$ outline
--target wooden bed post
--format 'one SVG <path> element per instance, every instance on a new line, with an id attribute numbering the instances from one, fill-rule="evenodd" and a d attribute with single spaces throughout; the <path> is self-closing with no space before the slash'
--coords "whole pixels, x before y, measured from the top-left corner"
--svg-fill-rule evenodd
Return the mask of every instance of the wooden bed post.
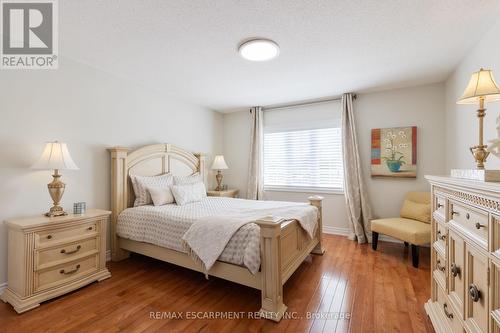
<path id="1" fill-rule="evenodd" d="M 111 226 L 110 230 L 111 234 L 111 256 L 113 261 L 119 261 L 128 258 L 129 252 L 120 248 L 118 244 L 118 238 L 116 234 L 116 227 L 118 216 L 127 206 L 127 159 L 128 149 L 121 147 L 116 147 L 108 149 L 111 155 L 111 207 L 112 211 L 111 218 Z"/>
<path id="2" fill-rule="evenodd" d="M 281 223 L 286 220 L 269 216 L 255 222 L 260 226 L 261 244 L 261 274 L 262 278 L 261 293 L 261 308 L 260 313 L 261 317 L 275 321 L 280 321 L 287 308 L 283 302 L 283 288 L 281 262 L 281 243 L 280 239 L 281 231 Z"/>
<path id="3" fill-rule="evenodd" d="M 311 253 L 316 254 L 320 254 L 320 255 L 324 254 L 325 251 L 322 245 L 323 228 L 322 223 L 322 200 L 325 199 L 321 196 L 316 195 L 314 196 L 310 196 L 308 199 L 311 205 L 317 207 L 318 211 L 318 231 L 317 229 L 318 244 L 312 251 Z"/>

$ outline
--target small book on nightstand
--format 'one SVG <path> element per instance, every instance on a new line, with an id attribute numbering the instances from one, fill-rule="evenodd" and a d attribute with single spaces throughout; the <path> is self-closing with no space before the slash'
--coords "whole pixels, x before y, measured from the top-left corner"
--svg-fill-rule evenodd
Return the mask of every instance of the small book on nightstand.
<path id="1" fill-rule="evenodd" d="M 19 314 L 39 306 L 41 302 L 67 293 L 95 281 L 101 281 L 111 276 L 106 267 L 106 226 L 111 212 L 104 210 L 91 209 L 83 214 L 70 214 L 58 217 L 47 217 L 43 215 L 28 218 L 16 219 L 5 221 L 8 228 L 8 287 L 1 296 L 2 300 L 11 304 Z"/>

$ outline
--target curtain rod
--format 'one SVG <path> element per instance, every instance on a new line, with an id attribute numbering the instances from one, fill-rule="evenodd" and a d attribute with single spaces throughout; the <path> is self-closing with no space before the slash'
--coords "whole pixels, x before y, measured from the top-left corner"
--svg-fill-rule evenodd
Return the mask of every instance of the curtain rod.
<path id="1" fill-rule="evenodd" d="M 263 111 L 279 109 L 293 107 L 303 106 L 329 102 L 342 100 L 340 99 L 342 99 L 341 95 L 336 97 L 324 98 L 321 99 L 309 100 L 302 101 L 283 104 L 279 104 L 268 106 L 262 107 Z M 353 99 L 357 98 L 357 94 L 353 94 Z"/>

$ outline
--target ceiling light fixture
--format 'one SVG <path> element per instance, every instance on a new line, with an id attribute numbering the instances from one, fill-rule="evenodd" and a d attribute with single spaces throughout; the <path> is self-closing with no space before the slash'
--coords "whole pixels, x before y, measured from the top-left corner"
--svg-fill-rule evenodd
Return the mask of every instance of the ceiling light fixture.
<path id="1" fill-rule="evenodd" d="M 267 61 L 273 59 L 279 55 L 279 48 L 278 44 L 271 40 L 267 39 L 252 39 L 241 43 L 238 49 L 239 54 L 245 59 L 251 61 Z"/>

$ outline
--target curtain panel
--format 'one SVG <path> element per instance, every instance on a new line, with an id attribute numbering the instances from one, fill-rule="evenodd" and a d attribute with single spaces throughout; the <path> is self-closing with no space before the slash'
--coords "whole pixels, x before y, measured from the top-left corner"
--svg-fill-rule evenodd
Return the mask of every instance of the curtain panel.
<path id="1" fill-rule="evenodd" d="M 371 236 L 370 223 L 372 216 L 369 200 L 362 174 L 362 169 L 360 161 L 354 112 L 353 103 L 353 96 L 350 92 L 342 95 L 342 111 L 341 115 L 342 133 L 342 145 L 344 176 L 344 188 L 350 231 L 348 239 L 355 240 L 359 243 L 371 242 Z"/>

